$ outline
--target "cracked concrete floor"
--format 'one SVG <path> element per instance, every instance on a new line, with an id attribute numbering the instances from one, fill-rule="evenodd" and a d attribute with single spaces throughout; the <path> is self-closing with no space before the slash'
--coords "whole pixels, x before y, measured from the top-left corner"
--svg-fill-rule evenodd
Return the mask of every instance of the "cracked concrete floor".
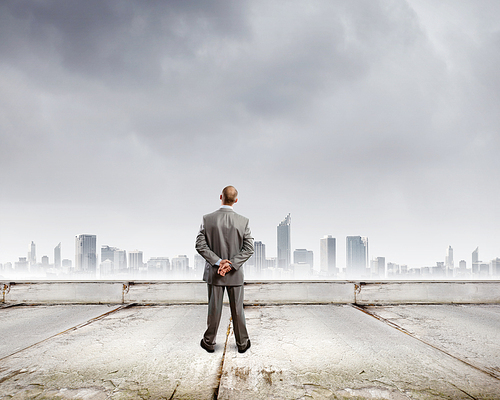
<path id="1" fill-rule="evenodd" d="M 198 346 L 206 322 L 206 306 L 190 305 L 160 306 L 95 306 L 56 305 L 52 306 L 22 306 L 0 309 L 0 399 L 214 399 L 291 399 L 500 399 L 500 379 L 497 374 L 500 360 L 500 305 L 478 306 L 426 305 L 358 308 L 348 305 L 253 306 L 245 309 L 252 346 L 245 354 L 238 354 L 231 330 L 225 347 L 229 315 L 225 306 L 215 353 L 209 354 Z"/>

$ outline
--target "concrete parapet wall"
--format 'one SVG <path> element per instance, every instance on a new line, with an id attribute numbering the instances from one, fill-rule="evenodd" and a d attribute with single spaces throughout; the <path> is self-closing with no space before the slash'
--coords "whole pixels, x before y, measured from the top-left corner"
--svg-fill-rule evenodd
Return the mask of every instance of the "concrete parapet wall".
<path id="1" fill-rule="evenodd" d="M 352 282 L 344 281 L 327 281 L 323 282 L 301 281 L 295 281 L 277 282 L 270 281 L 266 282 L 248 282 L 245 286 L 245 303 L 254 304 L 274 304 L 272 303 L 285 304 L 295 303 L 304 304 L 333 303 L 341 304 L 354 303 L 355 298 L 354 285 Z"/>
<path id="2" fill-rule="evenodd" d="M 245 287 L 245 304 L 313 304 L 326 303 L 367 305 L 372 304 L 500 304 L 500 281 L 383 281 L 354 282 L 350 281 L 266 281 L 262 282 L 246 282 Z M 54 281 L 10 282 L 0 281 L 2 292 L 2 302 L 8 304 L 28 303 L 33 304 L 65 303 L 80 304 L 128 304 L 132 303 L 143 304 L 203 304 L 207 302 L 206 283 L 199 281 L 184 282 L 176 281 L 135 281 L 131 282 L 109 281 L 82 282 L 70 281 Z"/>
<path id="3" fill-rule="evenodd" d="M 141 304 L 154 303 L 170 303 L 174 304 L 197 303 L 207 303 L 207 290 L 205 282 L 190 282 L 159 281 L 155 282 L 130 282 L 126 288 L 124 285 L 124 303 L 137 303 Z"/>
<path id="4" fill-rule="evenodd" d="M 496 304 L 500 303 L 500 281 L 419 281 L 391 282 L 368 282 L 356 284 L 356 296 L 355 303 L 360 305 L 377 304 L 450 304 L 456 303 L 465 304 Z"/>
<path id="5" fill-rule="evenodd" d="M 122 303 L 123 284 L 116 282 L 68 282 L 39 281 L 35 282 L 4 282 L 0 283 L 3 288 L 3 303 L 78 303 L 87 304 L 110 303 Z"/>

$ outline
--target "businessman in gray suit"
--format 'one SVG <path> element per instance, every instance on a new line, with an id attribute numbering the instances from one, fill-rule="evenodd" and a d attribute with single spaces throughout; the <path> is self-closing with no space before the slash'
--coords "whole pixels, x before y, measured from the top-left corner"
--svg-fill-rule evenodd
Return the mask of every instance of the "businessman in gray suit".
<path id="1" fill-rule="evenodd" d="M 228 292 L 234 332 L 238 351 L 243 354 L 251 346 L 247 331 L 243 306 L 244 292 L 243 288 L 244 278 L 242 266 L 254 252 L 253 240 L 249 226 L 249 219 L 233 212 L 233 206 L 238 200 L 238 191 L 232 186 L 226 186 L 220 196 L 222 204 L 218 210 L 210 214 L 204 215 L 202 224 L 196 239 L 196 251 L 206 260 L 203 280 L 207 282 L 208 294 L 208 308 L 207 329 L 200 344 L 206 351 L 213 352 L 222 311 L 224 288 Z"/>

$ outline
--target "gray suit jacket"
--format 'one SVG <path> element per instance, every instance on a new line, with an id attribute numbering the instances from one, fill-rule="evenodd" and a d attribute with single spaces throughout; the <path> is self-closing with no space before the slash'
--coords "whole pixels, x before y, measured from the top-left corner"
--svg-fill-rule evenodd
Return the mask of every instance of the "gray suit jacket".
<path id="1" fill-rule="evenodd" d="M 203 221 L 199 232 L 196 239 L 196 250 L 206 261 L 203 280 L 210 284 L 220 286 L 238 286 L 243 285 L 244 281 L 243 270 L 241 266 L 250 258 L 254 251 L 253 238 L 250 231 L 248 218 L 241 216 L 230 209 L 222 208 L 214 212 L 203 216 Z M 218 267 L 214 265 L 220 259 L 228 259 L 232 264 L 233 269 L 223 277 L 217 273 Z"/>

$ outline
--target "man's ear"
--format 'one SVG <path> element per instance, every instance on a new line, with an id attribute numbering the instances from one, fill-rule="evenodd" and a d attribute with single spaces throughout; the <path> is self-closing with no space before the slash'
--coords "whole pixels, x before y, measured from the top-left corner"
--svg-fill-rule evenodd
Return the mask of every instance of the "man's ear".
<path id="1" fill-rule="evenodd" d="M 222 193 L 220 196 L 220 200 L 222 200 Z"/>
<path id="2" fill-rule="evenodd" d="M 234 202 L 235 203 L 237 203 L 238 199 L 237 197 Z"/>

